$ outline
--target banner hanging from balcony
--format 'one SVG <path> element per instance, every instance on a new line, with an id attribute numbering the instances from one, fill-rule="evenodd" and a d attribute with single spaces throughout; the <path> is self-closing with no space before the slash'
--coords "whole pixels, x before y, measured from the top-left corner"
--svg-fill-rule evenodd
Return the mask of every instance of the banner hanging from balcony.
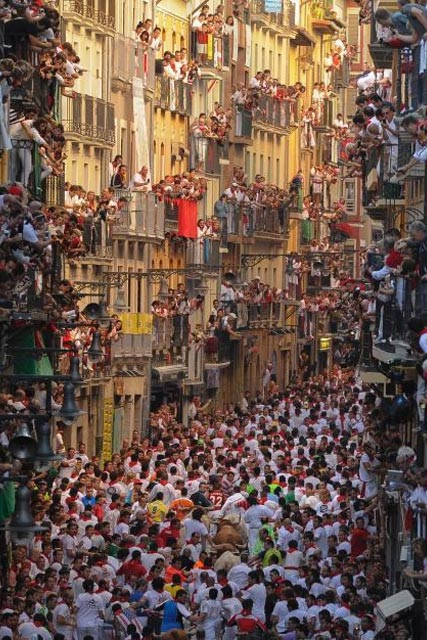
<path id="1" fill-rule="evenodd" d="M 149 138 L 147 129 L 143 82 L 141 78 L 133 78 L 133 112 L 135 127 L 135 139 L 136 160 L 138 171 L 142 166 L 147 166 L 149 170 L 149 175 L 151 175 L 150 159 L 150 155 L 148 147 L 148 142 Z"/>
<path id="2" fill-rule="evenodd" d="M 147 313 L 120 313 L 120 319 L 122 323 L 122 329 L 124 334 L 137 335 L 150 335 L 152 332 L 152 315 Z"/>
<path id="3" fill-rule="evenodd" d="M 189 238 L 193 239 L 197 238 L 197 217 L 198 211 L 197 202 L 193 200 L 184 200 L 182 199 L 177 201 L 178 205 L 178 235 L 185 238 Z"/>

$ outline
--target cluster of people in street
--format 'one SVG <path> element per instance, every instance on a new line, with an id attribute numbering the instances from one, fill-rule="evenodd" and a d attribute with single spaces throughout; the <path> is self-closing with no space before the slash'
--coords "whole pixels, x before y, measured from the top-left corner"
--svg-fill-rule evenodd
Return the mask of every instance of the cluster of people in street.
<path id="1" fill-rule="evenodd" d="M 406 618 L 392 620 L 381 633 L 376 633 L 375 603 L 387 596 L 387 577 L 378 518 L 378 491 L 389 460 L 404 453 L 396 427 L 383 425 L 384 407 L 380 396 L 359 380 L 353 370 L 335 366 L 331 372 L 294 380 L 285 390 L 252 397 L 248 391 L 223 410 L 193 398 L 187 422 L 182 422 L 176 406 L 165 405 L 151 415 L 151 439 L 142 437 L 136 431 L 108 461 L 89 455 L 83 442 L 76 449 L 64 446 L 64 425 L 58 425 L 57 450 L 67 450 L 55 476 L 41 472 L 29 480 L 37 522 L 47 529 L 36 535 L 29 550 L 15 545 L 1 595 L 2 637 L 31 638 L 88 638 L 154 638 L 154 634 L 193 629 L 199 639 L 250 637 L 258 631 L 284 639 L 329 640 L 389 638 L 393 632 L 403 639 L 411 637 Z M 414 489 L 423 475 L 413 466 Z M 22 394 L 15 393 L 12 402 L 20 406 Z"/>

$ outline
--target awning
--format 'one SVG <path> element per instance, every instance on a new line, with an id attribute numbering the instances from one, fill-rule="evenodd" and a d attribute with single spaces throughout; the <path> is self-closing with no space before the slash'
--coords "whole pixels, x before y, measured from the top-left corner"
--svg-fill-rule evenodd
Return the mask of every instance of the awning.
<path id="1" fill-rule="evenodd" d="M 225 362 L 209 363 L 205 363 L 204 366 L 205 370 L 223 369 L 228 367 L 232 363 L 229 361 L 223 361 Z"/>
<path id="2" fill-rule="evenodd" d="M 316 43 L 316 39 L 312 36 L 308 30 L 302 27 L 297 27 L 297 32 L 296 37 L 292 38 L 292 42 L 298 46 L 311 46 Z"/>
<path id="3" fill-rule="evenodd" d="M 187 367 L 184 365 L 169 365 L 171 366 L 157 367 L 153 367 L 151 370 L 151 376 L 158 382 L 164 383 L 167 382 L 175 382 L 178 384 L 182 381 L 185 376 L 187 372 Z"/>
<path id="4" fill-rule="evenodd" d="M 318 19 L 316 20 L 312 20 L 312 28 L 316 31 L 323 33 L 335 34 L 339 29 L 335 22 L 330 19 Z"/>

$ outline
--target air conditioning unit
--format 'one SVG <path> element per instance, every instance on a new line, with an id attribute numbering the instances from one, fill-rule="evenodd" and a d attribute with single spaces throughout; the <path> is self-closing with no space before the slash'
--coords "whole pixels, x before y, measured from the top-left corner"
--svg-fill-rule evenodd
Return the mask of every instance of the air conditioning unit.
<path id="1" fill-rule="evenodd" d="M 376 629 L 377 633 L 385 627 L 387 619 L 412 607 L 415 603 L 415 599 L 409 590 L 403 590 L 377 603 L 376 612 Z"/>

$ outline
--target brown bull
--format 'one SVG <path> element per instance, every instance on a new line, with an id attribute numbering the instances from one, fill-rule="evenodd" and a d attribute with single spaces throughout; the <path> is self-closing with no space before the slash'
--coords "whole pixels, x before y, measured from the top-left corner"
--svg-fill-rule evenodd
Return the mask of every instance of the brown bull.
<path id="1" fill-rule="evenodd" d="M 216 548 L 221 546 L 224 550 L 228 549 L 231 550 L 242 549 L 245 545 L 245 540 L 242 534 L 236 526 L 235 524 L 231 524 L 228 520 L 222 520 L 218 523 L 217 532 L 213 539 L 214 544 Z"/>

